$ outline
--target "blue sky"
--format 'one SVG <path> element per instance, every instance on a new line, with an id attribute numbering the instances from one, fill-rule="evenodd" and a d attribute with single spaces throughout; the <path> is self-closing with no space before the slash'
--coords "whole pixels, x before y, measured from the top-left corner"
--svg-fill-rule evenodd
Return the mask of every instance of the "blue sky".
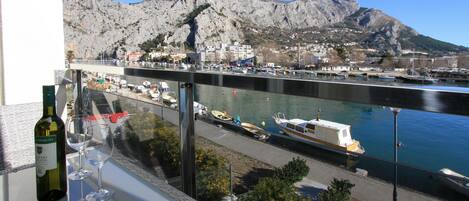
<path id="1" fill-rule="evenodd" d="M 123 3 L 131 3 L 140 2 L 143 0 L 115 0 Z"/>
<path id="2" fill-rule="evenodd" d="M 469 0 L 358 0 L 361 7 L 376 8 L 385 11 L 387 14 L 396 18 L 405 24 L 415 29 L 420 33 L 444 41 L 453 43 L 459 45 L 463 45 L 469 48 Z M 142 1 L 140 0 L 117 0 L 125 3 Z"/>
<path id="3" fill-rule="evenodd" d="M 469 0 L 359 0 L 360 6 L 370 8 L 377 8 L 384 11 L 389 15 L 396 18 L 405 24 L 413 28 L 422 34 L 427 35 L 440 40 L 453 43 L 458 45 L 462 45 L 469 47 Z"/>

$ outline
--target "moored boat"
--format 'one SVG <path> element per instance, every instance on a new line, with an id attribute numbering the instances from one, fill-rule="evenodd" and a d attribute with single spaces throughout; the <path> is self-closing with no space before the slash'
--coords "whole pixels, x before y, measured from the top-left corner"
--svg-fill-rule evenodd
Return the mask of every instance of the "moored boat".
<path id="1" fill-rule="evenodd" d="M 212 110 L 211 113 L 214 118 L 225 121 L 233 121 L 233 117 L 226 112 L 216 111 L 218 110 Z"/>
<path id="2" fill-rule="evenodd" d="M 440 180 L 447 186 L 458 192 L 463 194 L 469 197 L 469 177 L 467 177 L 454 171 L 447 168 L 444 168 L 439 171 L 440 175 Z"/>
<path id="3" fill-rule="evenodd" d="M 207 113 L 207 109 L 208 111 L 207 107 L 202 104 L 198 102 L 195 101 L 193 102 L 194 114 L 201 115 L 206 115 Z"/>
<path id="4" fill-rule="evenodd" d="M 351 155 L 356 155 L 363 154 L 366 150 L 361 146 L 359 141 L 352 139 L 350 131 L 350 125 L 342 124 L 335 122 L 319 119 L 319 118 L 307 121 L 300 119 L 286 119 L 285 115 L 277 112 L 273 117 L 276 123 L 284 133 L 296 138 L 307 141 L 320 148 L 342 154 Z"/>
<path id="5" fill-rule="evenodd" d="M 393 81 L 397 78 L 396 77 L 389 75 L 378 75 L 378 79 L 385 81 Z"/>
<path id="6" fill-rule="evenodd" d="M 151 99 L 155 101 L 159 101 L 160 97 L 160 92 L 158 90 L 154 89 L 150 89 L 149 91 L 148 89 L 148 95 Z"/>
<path id="7" fill-rule="evenodd" d="M 255 138 L 263 141 L 268 139 L 270 135 L 263 129 L 253 124 L 246 122 L 242 122 L 240 126 L 246 131 L 254 135 Z"/>
<path id="8" fill-rule="evenodd" d="M 438 79 L 429 77 L 430 76 L 419 76 L 409 75 L 407 76 L 403 76 L 399 77 L 404 83 L 421 84 L 434 84 L 438 82 Z"/>
<path id="9" fill-rule="evenodd" d="M 161 97 L 163 100 L 163 102 L 170 105 L 178 103 L 177 102 L 177 98 L 176 100 L 175 93 L 173 92 L 163 92 L 161 96 Z"/>

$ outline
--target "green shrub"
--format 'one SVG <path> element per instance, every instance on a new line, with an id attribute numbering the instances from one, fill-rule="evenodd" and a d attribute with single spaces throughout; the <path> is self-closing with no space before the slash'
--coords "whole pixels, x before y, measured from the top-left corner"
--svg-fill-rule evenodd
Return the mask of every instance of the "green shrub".
<path id="1" fill-rule="evenodd" d="M 255 186 L 253 190 L 247 193 L 240 197 L 239 201 L 306 201 L 307 199 L 296 194 L 295 189 L 291 184 L 286 181 L 277 178 L 273 178 L 267 177 L 268 178 L 263 178 L 259 180 L 258 184 Z"/>
<path id="2" fill-rule="evenodd" d="M 150 39 L 138 45 L 139 48 L 145 52 L 148 53 L 155 49 L 156 50 L 163 50 L 159 47 L 161 46 L 165 46 L 168 45 L 164 42 L 165 38 L 165 35 L 163 34 L 158 34 L 157 36 L 152 39 Z M 159 48 L 161 49 L 158 49 Z"/>
<path id="3" fill-rule="evenodd" d="M 151 112 L 142 112 L 137 110 L 133 110 L 134 115 L 129 118 L 125 125 L 127 127 L 130 144 L 135 145 L 132 147 L 141 146 L 141 139 L 151 139 L 147 148 L 150 155 L 156 157 L 167 174 L 174 176 L 179 175 L 179 171 L 181 166 L 180 149 L 180 142 L 178 128 L 163 122 L 161 119 Z M 203 149 L 196 149 L 196 161 L 197 175 L 196 183 L 198 200 L 211 201 L 216 201 L 220 200 L 225 196 L 229 194 L 229 172 L 224 168 L 227 162 L 225 158 L 217 154 L 211 150 Z M 125 107 L 131 110 L 132 106 L 125 104 L 120 104 Z"/>
<path id="4" fill-rule="evenodd" d="M 310 168 L 306 165 L 306 161 L 298 157 L 296 158 L 295 158 L 287 164 L 280 168 L 276 168 L 274 171 L 274 178 L 275 178 L 286 181 L 287 183 L 292 184 L 302 180 L 308 173 Z"/>
<path id="5" fill-rule="evenodd" d="M 219 201 L 225 196 L 229 194 L 230 185 L 229 182 L 229 178 L 230 176 L 228 171 L 223 167 L 225 166 L 220 167 L 216 166 L 208 166 L 203 169 L 197 168 L 196 180 L 197 196 L 197 200 L 212 201 Z"/>
<path id="6" fill-rule="evenodd" d="M 351 181 L 347 180 L 339 180 L 335 178 L 334 178 L 330 186 L 324 191 L 319 194 L 319 199 L 322 201 L 349 201 L 351 198 L 351 190 L 355 185 L 349 182 Z"/>

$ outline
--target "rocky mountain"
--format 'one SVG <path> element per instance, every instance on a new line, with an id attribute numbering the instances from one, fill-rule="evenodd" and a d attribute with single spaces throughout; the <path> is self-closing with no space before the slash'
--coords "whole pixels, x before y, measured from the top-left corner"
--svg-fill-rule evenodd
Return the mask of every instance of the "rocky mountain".
<path id="1" fill-rule="evenodd" d="M 172 44 L 185 44 L 189 47 L 195 48 L 201 45 L 207 45 L 237 41 L 260 45 L 264 42 L 291 42 L 291 35 L 301 30 L 351 29 L 360 31 L 344 39 L 353 41 L 363 46 L 367 46 L 397 53 L 404 47 L 412 47 L 429 51 L 450 52 L 467 51 L 465 48 L 446 43 L 437 49 L 428 43 L 435 43 L 433 39 L 425 37 L 391 17 L 378 10 L 360 8 L 356 0 L 298 0 L 287 3 L 275 0 L 146 0 L 141 3 L 132 5 L 121 4 L 111 0 L 64 0 L 64 23 L 66 46 L 67 50 L 73 50 L 77 58 L 94 58 L 104 53 L 111 55 L 121 54 L 125 51 L 137 50 L 139 44 L 164 35 L 164 42 Z M 326 33 L 310 37 L 316 39 L 330 35 Z M 270 32 L 276 33 L 280 37 L 262 41 L 273 36 Z"/>

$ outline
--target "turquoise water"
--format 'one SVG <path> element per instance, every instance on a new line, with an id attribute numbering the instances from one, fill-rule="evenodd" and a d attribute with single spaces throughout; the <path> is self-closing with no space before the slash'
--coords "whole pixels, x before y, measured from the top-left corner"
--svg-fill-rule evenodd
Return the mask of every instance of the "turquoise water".
<path id="1" fill-rule="evenodd" d="M 393 115 L 389 108 L 351 103 L 325 100 L 252 91 L 240 90 L 202 85 L 197 85 L 196 100 L 205 105 L 210 109 L 226 111 L 234 116 L 239 115 L 242 120 L 260 125 L 264 121 L 269 132 L 280 135 L 279 130 L 273 121 L 272 115 L 277 112 L 285 113 L 288 118 L 294 118 L 311 119 L 316 117 L 317 110 L 321 109 L 320 118 L 328 120 L 351 125 L 353 138 L 359 140 L 366 150 L 366 155 L 372 157 L 392 162 L 393 146 Z M 398 132 L 399 140 L 404 145 L 398 150 L 399 163 L 434 172 L 446 167 L 469 176 L 469 158 L 467 152 L 469 145 L 469 117 L 408 110 L 402 110 L 398 117 Z M 468 90 L 457 87 L 452 90 Z"/>

